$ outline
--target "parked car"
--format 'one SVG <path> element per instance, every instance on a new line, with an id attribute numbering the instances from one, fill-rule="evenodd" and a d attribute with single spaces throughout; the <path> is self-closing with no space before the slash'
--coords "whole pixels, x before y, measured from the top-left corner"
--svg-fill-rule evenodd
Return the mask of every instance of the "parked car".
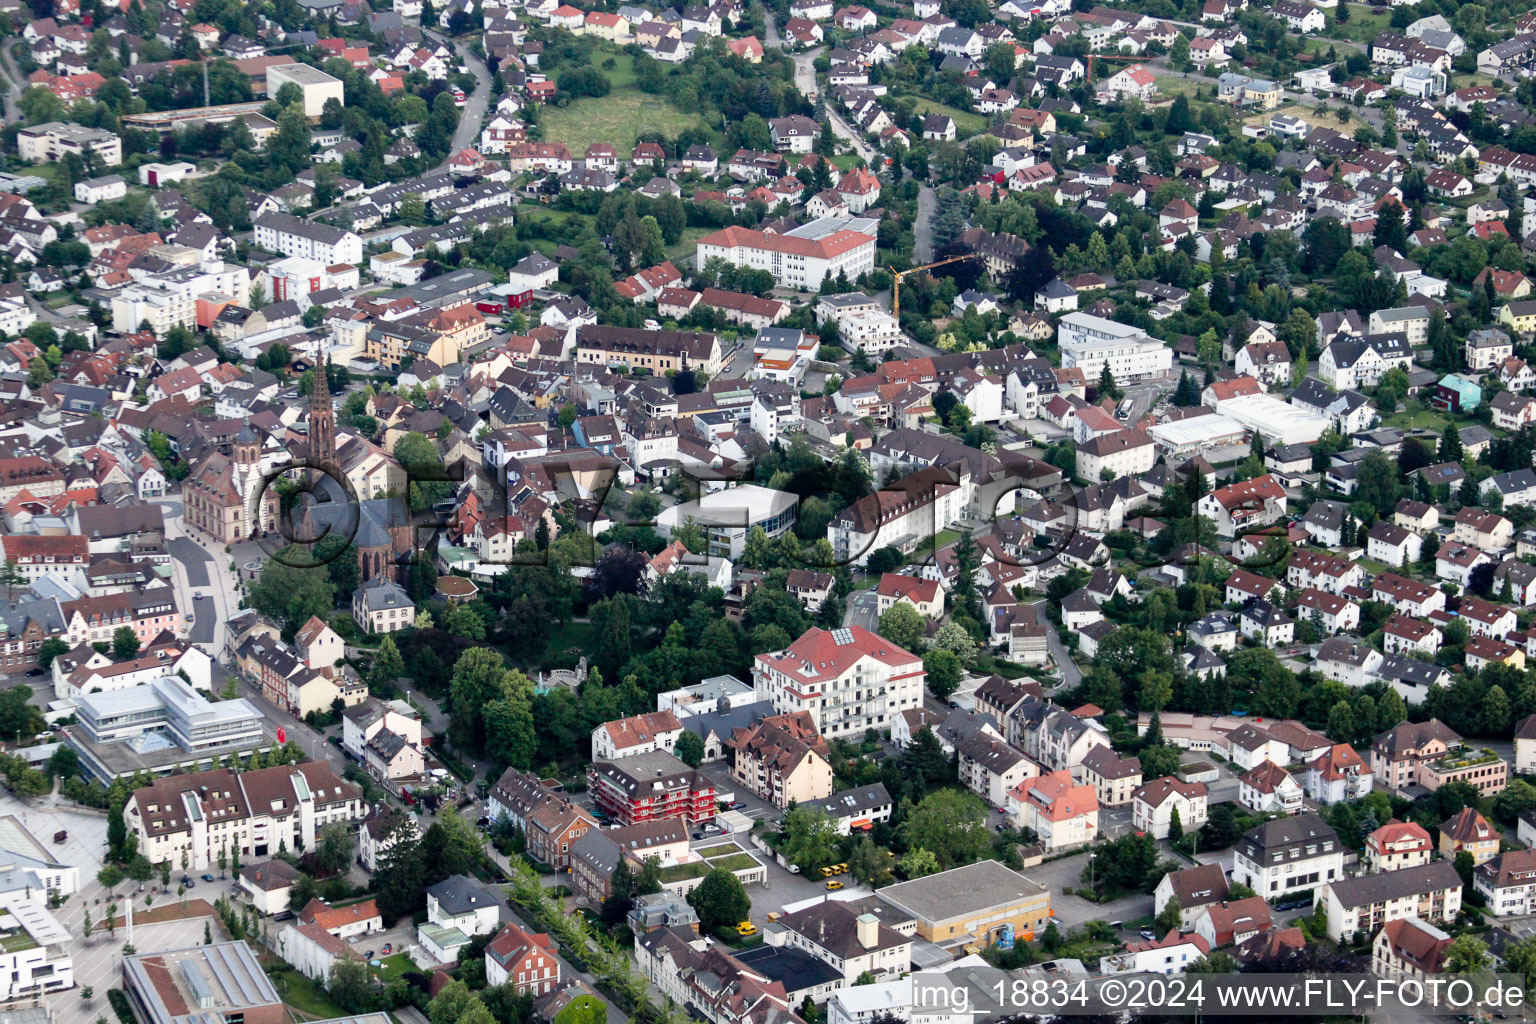
<path id="1" fill-rule="evenodd" d="M 836 891 L 841 890 L 845 887 L 843 882 L 835 879 L 825 882 L 825 887 L 827 891 Z"/>
<path id="2" fill-rule="evenodd" d="M 382 955 L 387 956 L 391 954 L 393 948 L 391 943 L 386 943 L 382 950 Z"/>
<path id="3" fill-rule="evenodd" d="M 206 873 L 200 876 L 204 882 L 211 882 L 215 881 L 215 877 L 210 873 Z"/>
<path id="4" fill-rule="evenodd" d="M 743 921 L 736 926 L 736 930 L 739 935 L 745 937 L 749 937 L 757 933 L 757 928 L 749 921 Z"/>

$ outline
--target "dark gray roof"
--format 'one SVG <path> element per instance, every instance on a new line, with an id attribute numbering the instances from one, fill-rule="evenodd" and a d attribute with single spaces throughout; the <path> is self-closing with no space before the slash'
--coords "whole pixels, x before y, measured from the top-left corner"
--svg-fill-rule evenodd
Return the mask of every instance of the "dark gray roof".
<path id="1" fill-rule="evenodd" d="M 1463 883 L 1451 861 L 1441 860 L 1410 868 L 1343 879 L 1330 883 L 1334 897 L 1343 908 L 1350 909 L 1451 888 L 1460 888 Z"/>

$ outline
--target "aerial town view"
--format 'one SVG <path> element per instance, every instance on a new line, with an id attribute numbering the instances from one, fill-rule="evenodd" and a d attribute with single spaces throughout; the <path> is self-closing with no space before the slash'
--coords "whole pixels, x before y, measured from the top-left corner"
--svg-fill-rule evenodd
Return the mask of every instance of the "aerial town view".
<path id="1" fill-rule="evenodd" d="M 1068 1017 L 1070 987 L 1307 976 L 1412 984 L 1509 977 L 1536 997 L 1536 2 L 1371 0 L 676 0 L 0 0 L 0 1024 L 959 1024 Z M 1265 1012 L 1266 1021 L 1502 1021 L 1534 1016 L 1485 986 L 1467 1003 L 1437 996 L 1409 1015 L 1360 1001 Z M 932 1002 L 933 981 L 977 994 L 996 977 L 1063 998 L 980 1013 Z M 1082 1019 L 1239 1020 L 1210 1003 L 1078 1009 Z"/>

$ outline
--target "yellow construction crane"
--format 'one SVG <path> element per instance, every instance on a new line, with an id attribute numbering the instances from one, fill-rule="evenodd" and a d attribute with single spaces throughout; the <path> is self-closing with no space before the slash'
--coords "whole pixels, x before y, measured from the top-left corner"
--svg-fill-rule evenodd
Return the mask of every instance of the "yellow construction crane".
<path id="1" fill-rule="evenodd" d="M 951 257 L 925 265 L 893 273 L 893 315 L 899 319 L 900 287 L 902 279 L 907 275 L 960 261 L 978 258 L 981 254 L 974 252 Z"/>

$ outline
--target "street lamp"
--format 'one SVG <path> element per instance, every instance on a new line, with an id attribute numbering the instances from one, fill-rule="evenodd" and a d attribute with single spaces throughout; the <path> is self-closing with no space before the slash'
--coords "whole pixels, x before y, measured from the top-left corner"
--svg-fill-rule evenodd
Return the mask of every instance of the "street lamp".
<path id="1" fill-rule="evenodd" d="M 1096 856 L 1095 852 L 1090 851 L 1088 855 L 1090 880 L 1090 889 L 1096 892 L 1093 870 Z"/>

